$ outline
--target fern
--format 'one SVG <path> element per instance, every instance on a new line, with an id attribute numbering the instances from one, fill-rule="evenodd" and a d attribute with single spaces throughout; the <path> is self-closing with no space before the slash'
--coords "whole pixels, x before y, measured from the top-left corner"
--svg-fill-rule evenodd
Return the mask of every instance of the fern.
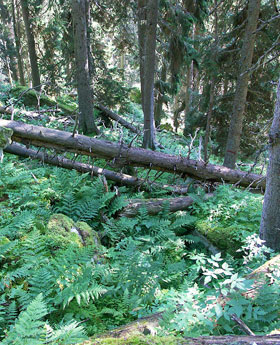
<path id="1" fill-rule="evenodd" d="M 47 326 L 47 332 L 46 343 L 51 344 L 63 345 L 76 344 L 80 343 L 86 340 L 88 338 L 87 337 L 83 328 L 83 327 L 79 326 L 79 323 L 78 323 L 74 321 L 66 325 L 61 326 L 58 330 L 54 330 L 49 326 Z"/>
<path id="2" fill-rule="evenodd" d="M 48 313 L 46 304 L 43 300 L 42 294 L 40 294 L 28 305 L 27 309 L 20 314 L 14 325 L 8 333 L 6 337 L 1 344 L 6 345 L 14 344 L 17 345 L 44 345 L 46 342 L 52 345 L 58 344 L 62 345 L 75 344 L 79 341 L 82 341 L 86 339 L 85 333 L 82 327 L 75 322 L 62 326 L 57 330 L 55 331 L 44 322 L 43 319 Z"/>
<path id="3" fill-rule="evenodd" d="M 2 343 L 4 345 L 14 344 L 19 345 L 39 345 L 43 344 L 42 340 L 44 336 L 44 323 L 41 319 L 48 314 L 47 310 L 46 305 L 43 301 L 42 295 L 38 295 L 31 304 L 27 307 L 26 311 L 23 311 L 19 316 L 14 325 L 8 334 L 8 335 Z"/>

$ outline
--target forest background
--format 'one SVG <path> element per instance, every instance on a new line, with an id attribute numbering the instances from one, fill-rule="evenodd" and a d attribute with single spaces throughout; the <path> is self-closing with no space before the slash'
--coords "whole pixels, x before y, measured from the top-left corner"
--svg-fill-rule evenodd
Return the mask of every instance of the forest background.
<path id="1" fill-rule="evenodd" d="M 280 219 L 278 212 L 280 190 L 279 165 L 280 96 L 279 75 L 280 38 L 280 8 L 277 0 L 181 0 L 95 1 L 79 0 L 1 0 L 0 5 L 0 101 L 0 148 L 2 160 L 0 168 L 0 330 L 1 344 L 76 344 L 109 331 L 123 337 L 119 343 L 151 344 L 200 344 L 186 337 L 234 335 L 248 334 L 261 344 L 280 339 L 263 336 L 279 329 L 279 273 L 277 269 Z M 138 319 L 137 336 L 129 327 L 122 331 L 112 329 Z M 101 339 L 88 343 L 117 344 L 119 340 Z M 268 272 L 262 266 L 270 257 L 273 263 Z M 245 339 L 228 337 L 223 342 L 228 343 Z M 208 345 L 218 340 L 204 337 Z M 266 272 L 261 279 L 258 271 Z"/>

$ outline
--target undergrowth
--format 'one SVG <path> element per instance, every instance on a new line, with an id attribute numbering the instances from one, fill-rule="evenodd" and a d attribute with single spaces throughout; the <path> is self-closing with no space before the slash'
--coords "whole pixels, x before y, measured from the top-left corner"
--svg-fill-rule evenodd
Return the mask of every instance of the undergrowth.
<path id="1" fill-rule="evenodd" d="M 278 292 L 278 277 L 275 284 L 264 287 L 262 292 L 251 302 L 240 294 L 250 287 L 250 283 L 241 277 L 250 270 L 266 260 L 266 256 L 251 243 L 259 241 L 251 234 L 257 232 L 260 211 L 261 197 L 224 186 L 219 188 L 212 199 L 205 203 L 197 196 L 196 203 L 189 212 L 180 212 L 170 215 L 167 204 L 158 216 L 150 216 L 144 207 L 135 218 L 118 217 L 118 212 L 128 204 L 127 196 L 145 198 L 145 193 L 133 193 L 125 187 L 120 187 L 117 195 L 113 188 L 106 193 L 101 179 L 92 179 L 86 174 L 81 176 L 76 172 L 41 166 L 25 160 L 15 162 L 15 158 L 6 156 L 4 163 L 0 168 L 0 213 L 0 256 L 2 269 L 0 279 L 0 330 L 3 344 L 67 344 L 80 342 L 87 335 L 97 334 L 158 310 L 165 310 L 161 326 L 161 334 L 175 333 L 189 335 L 237 333 L 229 315 L 234 313 L 243 318 L 257 332 L 278 327 L 277 319 L 278 301 L 271 298 Z M 76 222 L 81 221 L 87 222 L 97 233 L 102 245 L 81 247 L 76 242 L 63 246 L 53 233 L 48 232 L 47 224 L 52 214 L 63 214 Z M 210 257 L 191 233 L 192 229 L 200 226 L 203 221 L 210 229 L 218 225 L 224 229 L 224 236 L 231 234 L 227 227 L 235 226 L 231 241 L 239 244 L 240 252 L 235 257 L 223 254 Z M 225 306 L 215 303 L 218 294 L 225 296 L 231 293 L 231 299 Z M 247 257 L 246 270 L 242 266 L 243 255 Z M 252 219 L 245 218 L 249 209 Z M 215 231 L 209 238 L 215 242 Z M 253 236 L 246 242 L 248 234 Z M 220 232 L 217 241 L 220 245 Z"/>
<path id="2" fill-rule="evenodd" d="M 246 278 L 246 274 L 265 262 L 272 253 L 263 246 L 257 235 L 259 228 L 262 203 L 262 196 L 224 185 L 218 187 L 211 199 L 203 200 L 204 192 L 191 186 L 191 179 L 184 182 L 190 183 L 189 190 L 195 202 L 189 210 L 171 214 L 167 203 L 158 216 L 150 216 L 145 208 L 140 209 L 138 215 L 133 218 L 119 217 L 120 212 L 132 198 L 142 199 L 169 195 L 166 190 L 137 191 L 124 187 L 116 187 L 108 181 L 108 187 L 101 178 L 92 178 L 88 175 L 47 166 L 5 155 L 4 162 L 0 166 L 0 265 L 0 344 L 77 344 L 89 337 L 98 334 L 155 312 L 164 311 L 158 331 L 159 335 L 177 335 L 192 336 L 201 335 L 240 334 L 239 330 L 232 320 L 232 314 L 236 314 L 256 333 L 268 332 L 280 327 L 278 318 L 279 302 L 279 275 L 272 276 L 273 284 L 264 284 L 253 298 L 245 298 L 244 294 L 252 287 L 252 282 Z M 70 225 L 84 222 L 92 229 L 95 239 L 88 245 L 81 241 L 68 241 L 66 224 L 59 235 L 50 231 L 49 222 L 56 215 L 63 215 Z M 190 140 L 180 137 L 174 146 L 174 133 L 163 129 L 159 136 L 159 142 L 164 142 L 166 152 L 188 156 Z M 117 127 L 113 130 L 105 128 L 103 135 L 107 139 L 140 145 L 140 139 Z M 174 183 L 175 176 L 168 174 L 159 175 L 139 169 L 138 176 L 170 184 Z M 212 256 L 192 230 L 197 230 L 222 252 Z M 128 105 L 131 118 L 137 122 L 142 115 L 136 106 Z M 52 123 L 45 117 L 42 124 L 58 128 L 56 120 Z M 190 158 L 198 158 L 198 149 L 190 153 Z M 141 336 L 134 344 L 146 344 Z M 170 344 L 177 342 L 171 337 Z M 108 163 L 101 161 L 103 167 Z"/>

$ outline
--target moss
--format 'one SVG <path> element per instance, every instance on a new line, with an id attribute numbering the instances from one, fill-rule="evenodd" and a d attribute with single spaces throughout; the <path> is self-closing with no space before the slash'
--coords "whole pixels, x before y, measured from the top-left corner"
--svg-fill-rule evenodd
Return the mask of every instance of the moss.
<path id="1" fill-rule="evenodd" d="M 119 338 L 121 339 L 114 338 L 110 338 L 102 339 L 102 338 L 90 341 L 85 343 L 87 345 L 147 345 L 175 345 L 186 344 L 186 342 L 182 338 L 170 336 L 166 337 L 150 336 L 131 336 L 133 337 Z"/>
<path id="2" fill-rule="evenodd" d="M 165 130 L 168 131 L 173 132 L 173 128 L 172 127 L 169 123 L 164 123 L 166 124 L 161 124 L 160 127 L 161 130 Z"/>
<path id="3" fill-rule="evenodd" d="M 10 90 L 11 95 L 16 98 L 20 97 L 23 102 L 25 106 L 36 107 L 38 106 L 38 101 L 39 93 L 34 90 L 29 90 L 28 87 L 22 86 L 16 86 Z M 55 106 L 57 105 L 60 109 L 66 113 L 72 113 L 76 111 L 77 110 L 77 106 L 73 104 L 74 105 L 71 105 L 67 103 L 63 100 L 59 98 L 55 100 L 41 93 L 40 98 L 40 106 Z"/>
<path id="4" fill-rule="evenodd" d="M 60 97 L 57 98 L 57 103 L 60 109 L 61 108 L 64 112 L 68 113 L 72 113 L 76 111 L 77 109 L 77 105 L 73 102 L 71 102 L 71 104 Z"/>
<path id="5" fill-rule="evenodd" d="M 47 235 L 52 238 L 59 248 L 64 248 L 68 244 L 75 243 L 79 246 L 83 245 L 82 239 L 76 229 L 74 221 L 68 217 L 62 214 L 53 214 L 50 219 L 47 226 Z"/>
<path id="6" fill-rule="evenodd" d="M 34 90 L 28 90 L 28 87 L 22 86 L 16 86 L 10 90 L 10 94 L 11 93 L 13 97 L 18 98 L 21 96 L 21 99 L 26 106 L 35 106 L 35 108 L 38 104 L 38 99 L 39 93 L 38 93 Z M 40 105 L 43 106 L 45 105 L 50 106 L 54 106 L 57 104 L 56 101 L 42 94 L 40 96 Z M 23 94 L 21 93 L 26 92 Z"/>
<path id="7" fill-rule="evenodd" d="M 101 246 L 100 240 L 97 232 L 92 229 L 87 223 L 80 221 L 79 221 L 75 223 L 75 225 L 78 231 L 82 238 L 84 244 L 87 245 L 92 245 L 98 248 L 99 247 Z"/>
<path id="8" fill-rule="evenodd" d="M 236 228 L 233 226 L 229 226 L 227 227 L 219 225 L 214 225 L 206 221 L 202 220 L 197 222 L 196 223 L 196 228 L 202 235 L 206 236 L 209 241 L 214 245 L 223 251 L 227 252 L 233 255 L 236 255 L 236 251 L 240 248 L 241 244 L 240 242 L 236 240 L 235 236 L 236 232 Z"/>
<path id="9" fill-rule="evenodd" d="M 86 223 L 81 221 L 75 222 L 70 218 L 63 214 L 53 214 L 50 218 L 45 233 L 50 237 L 52 242 L 55 247 L 63 248 L 71 243 L 76 243 L 79 247 L 84 246 L 91 245 L 95 247 L 97 252 L 102 251 L 102 246 L 100 242 L 98 234 Z"/>

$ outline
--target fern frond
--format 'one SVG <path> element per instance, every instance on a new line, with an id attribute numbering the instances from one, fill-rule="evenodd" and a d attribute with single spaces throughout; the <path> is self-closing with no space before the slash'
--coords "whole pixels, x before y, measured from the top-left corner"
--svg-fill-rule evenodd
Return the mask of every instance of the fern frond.
<path id="1" fill-rule="evenodd" d="M 47 326 L 48 333 L 47 334 L 47 339 L 46 343 L 55 344 L 60 344 L 64 345 L 73 344 L 77 344 L 87 340 L 87 337 L 84 330 L 82 326 L 78 325 L 80 324 L 75 321 L 65 325 L 64 325 L 57 330 L 53 330 L 50 326 Z"/>
<path id="2" fill-rule="evenodd" d="M 42 341 L 45 336 L 44 323 L 41 319 L 48 314 L 45 302 L 44 304 L 42 295 L 40 293 L 29 305 L 25 311 L 21 312 L 18 318 L 15 323 L 14 327 L 8 332 L 8 336 L 4 340 L 2 344 L 4 345 L 15 344 L 42 345 Z"/>

